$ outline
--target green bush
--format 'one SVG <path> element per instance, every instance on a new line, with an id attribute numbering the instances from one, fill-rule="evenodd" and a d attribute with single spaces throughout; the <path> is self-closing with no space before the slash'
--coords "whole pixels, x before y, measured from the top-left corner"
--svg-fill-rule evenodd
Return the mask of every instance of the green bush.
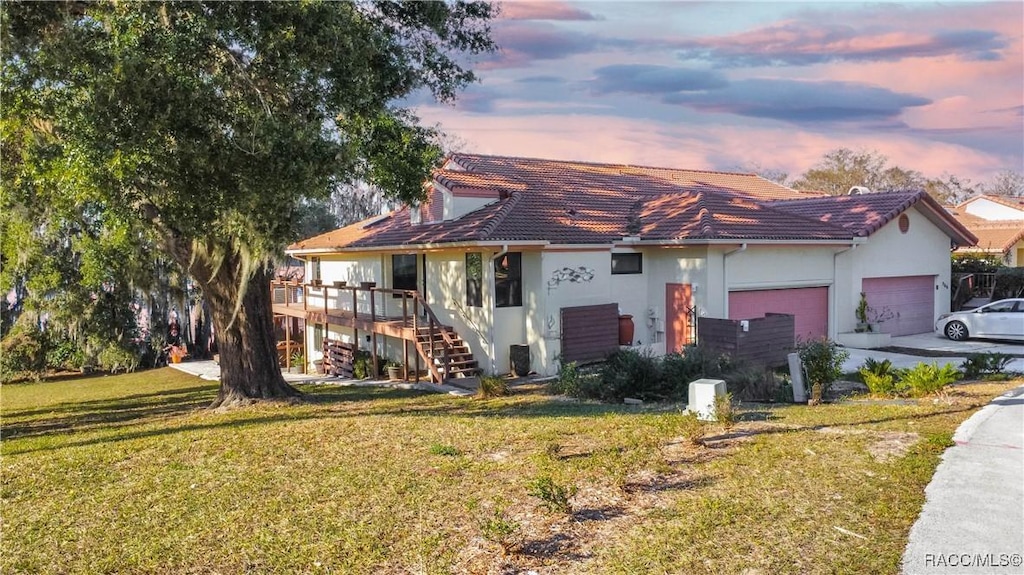
<path id="1" fill-rule="evenodd" d="M 912 397 L 920 397 L 937 392 L 947 385 L 960 379 L 960 373 L 950 362 L 940 368 L 935 364 L 918 363 L 914 368 L 903 370 L 899 373 L 900 385 L 905 388 Z"/>
<path id="2" fill-rule="evenodd" d="M 833 341 L 827 338 L 822 338 L 801 343 L 798 347 L 800 357 L 807 375 L 807 380 L 811 388 L 818 386 L 821 394 L 826 393 L 833 382 L 841 376 L 843 363 L 849 356 L 849 352 L 841 348 Z"/>
<path id="3" fill-rule="evenodd" d="M 731 394 L 738 399 L 746 401 L 760 401 L 769 402 L 776 401 L 779 394 L 780 382 L 773 371 L 756 365 L 734 365 L 729 371 L 721 376 L 726 382 L 727 387 Z M 792 402 L 792 394 L 788 400 Z"/>
<path id="4" fill-rule="evenodd" d="M 477 395 L 482 398 L 507 396 L 510 392 L 508 383 L 504 378 L 496 376 L 487 376 L 481 377 Z"/>
<path id="5" fill-rule="evenodd" d="M 995 274 L 992 299 L 996 300 L 1000 299 L 1020 297 L 1024 296 L 1024 267 L 1005 267 L 998 270 Z"/>
<path id="6" fill-rule="evenodd" d="M 699 418 L 698 413 L 691 411 L 686 411 L 680 417 L 680 422 L 679 427 L 681 435 L 686 439 L 688 443 L 694 446 L 702 446 L 707 433 L 707 423 Z"/>
<path id="7" fill-rule="evenodd" d="M 887 359 L 881 361 L 868 357 L 860 369 L 862 376 L 865 370 L 875 375 L 880 376 L 891 374 L 893 370 L 891 360 Z"/>
<path id="8" fill-rule="evenodd" d="M 548 387 L 551 393 L 576 397 L 581 396 L 581 375 L 577 362 L 561 362 L 559 369 L 558 378 L 550 383 Z"/>
<path id="9" fill-rule="evenodd" d="M 97 356 L 97 361 L 101 369 L 114 373 L 121 372 L 134 372 L 138 367 L 142 358 L 137 351 L 116 343 L 111 343 L 104 347 Z"/>
<path id="10" fill-rule="evenodd" d="M 500 510 L 495 510 L 494 514 L 484 520 L 480 521 L 480 528 L 482 536 L 487 540 L 497 544 L 501 547 L 503 555 L 506 555 L 514 551 L 520 543 L 521 537 L 521 525 L 517 522 L 508 518 Z"/>
<path id="11" fill-rule="evenodd" d="M 902 393 L 902 387 L 898 387 L 894 373 L 887 373 L 880 375 L 864 368 L 859 370 L 864 382 L 873 395 L 890 396 Z"/>
<path id="12" fill-rule="evenodd" d="M 964 376 L 970 378 L 975 378 L 984 375 L 997 374 L 1002 373 L 1005 368 L 1014 358 L 1009 355 L 996 352 L 994 353 L 977 353 L 969 354 L 959 368 L 964 371 Z"/>
<path id="13" fill-rule="evenodd" d="M 733 402 L 733 396 L 730 392 L 723 395 L 716 395 L 714 402 L 714 413 L 715 421 L 726 430 L 730 430 L 735 424 L 738 419 L 738 411 Z"/>
<path id="14" fill-rule="evenodd" d="M 51 340 L 48 347 L 46 355 L 46 363 L 48 367 L 57 370 L 81 370 L 84 365 L 85 359 L 84 351 L 81 348 L 75 341 L 65 338 L 60 338 L 55 340 Z"/>
<path id="15" fill-rule="evenodd" d="M 359 350 L 354 353 L 353 362 L 353 377 L 356 379 L 377 378 L 385 373 L 385 366 L 387 362 L 387 358 L 382 356 L 378 356 L 378 369 L 375 374 L 373 367 L 372 355 L 369 351 L 363 350 Z"/>
<path id="16" fill-rule="evenodd" d="M 567 514 L 572 512 L 572 508 L 570 500 L 577 492 L 576 486 L 558 484 L 549 476 L 545 475 L 537 478 L 529 484 L 528 489 L 529 494 L 541 500 L 541 505 L 545 507 L 550 511 L 563 513 Z"/>
<path id="17" fill-rule="evenodd" d="M 661 370 L 667 386 L 674 390 L 676 395 L 684 396 L 687 392 L 688 384 L 695 379 L 720 377 L 730 366 L 729 358 L 725 355 L 714 351 L 704 345 L 689 345 L 683 348 L 682 353 L 675 353 L 667 354 L 662 360 Z"/>
<path id="18" fill-rule="evenodd" d="M 952 255 L 951 266 L 952 273 L 994 273 L 1003 268 L 1004 265 L 999 255 L 993 254 L 967 253 L 956 253 Z"/>
<path id="19" fill-rule="evenodd" d="M 45 335 L 37 327 L 30 325 L 16 325 L 0 342 L 0 382 L 8 382 L 18 378 L 31 378 L 37 380 L 44 375 L 46 367 L 47 344 Z"/>
<path id="20" fill-rule="evenodd" d="M 613 402 L 621 401 L 627 397 L 638 398 L 646 400 L 666 398 L 670 392 L 661 376 L 659 359 L 654 357 L 648 352 L 640 352 L 630 349 L 625 349 L 614 352 L 607 358 L 600 371 L 600 386 L 591 391 L 597 394 L 597 399 Z"/>

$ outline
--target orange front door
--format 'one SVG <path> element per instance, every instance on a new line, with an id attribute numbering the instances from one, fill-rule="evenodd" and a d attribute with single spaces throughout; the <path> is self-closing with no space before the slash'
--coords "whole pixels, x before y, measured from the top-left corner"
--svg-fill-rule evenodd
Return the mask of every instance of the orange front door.
<path id="1" fill-rule="evenodd" d="M 680 284 L 668 283 L 666 287 L 666 304 L 665 308 L 666 336 L 666 353 L 678 352 L 683 346 L 692 342 L 690 319 L 690 309 L 692 305 L 692 289 L 691 284 Z"/>

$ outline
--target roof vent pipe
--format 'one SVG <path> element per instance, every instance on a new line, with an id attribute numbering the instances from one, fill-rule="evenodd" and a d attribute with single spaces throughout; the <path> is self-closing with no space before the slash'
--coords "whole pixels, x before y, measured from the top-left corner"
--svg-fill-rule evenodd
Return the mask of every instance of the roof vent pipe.
<path id="1" fill-rule="evenodd" d="M 868 194 L 872 192 L 868 187 L 862 186 L 852 186 L 848 191 L 847 195 L 855 195 Z"/>

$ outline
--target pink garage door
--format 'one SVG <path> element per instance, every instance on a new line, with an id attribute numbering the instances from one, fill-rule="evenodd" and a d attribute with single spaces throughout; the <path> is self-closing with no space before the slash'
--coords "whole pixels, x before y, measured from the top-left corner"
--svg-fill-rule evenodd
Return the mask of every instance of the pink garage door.
<path id="1" fill-rule="evenodd" d="M 935 318 L 934 313 L 934 297 L 935 289 L 933 276 L 906 276 L 886 278 L 863 278 L 862 289 L 866 296 L 869 307 L 878 311 L 885 320 L 878 326 L 881 332 L 893 335 L 904 335 L 928 332 L 932 331 Z M 872 320 L 870 312 L 868 320 Z"/>
<path id="2" fill-rule="evenodd" d="M 767 313 L 781 313 L 795 315 L 795 335 L 800 341 L 826 336 L 828 332 L 828 287 L 823 287 L 781 289 L 729 292 L 729 319 L 750 319 L 762 317 Z"/>

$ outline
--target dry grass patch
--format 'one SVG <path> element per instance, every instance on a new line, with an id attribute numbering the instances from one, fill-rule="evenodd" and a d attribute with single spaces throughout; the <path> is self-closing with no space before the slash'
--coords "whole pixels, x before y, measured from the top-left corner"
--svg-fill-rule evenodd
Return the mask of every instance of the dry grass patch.
<path id="1" fill-rule="evenodd" d="M 670 409 L 561 402 L 518 388 L 508 397 L 476 401 L 410 391 L 309 386 L 305 404 L 256 406 L 223 414 L 202 409 L 216 394 L 215 386 L 167 369 L 130 375 L 2 387 L 2 484 L 4 550 L 0 563 L 2 573 L 244 573 L 248 572 L 437 573 L 505 573 L 532 569 L 547 573 L 740 572 L 864 573 L 895 572 L 912 523 L 923 504 L 923 491 L 955 427 L 989 399 L 1022 382 L 955 386 L 945 398 L 901 404 L 841 403 L 812 408 L 793 406 L 764 408 L 756 419 L 746 410 L 728 432 L 713 426 L 703 447 L 683 439 L 679 412 Z M 547 510 L 528 492 L 539 476 L 574 488 L 568 513 Z M 880 456 L 878 443 L 892 443 Z"/>

